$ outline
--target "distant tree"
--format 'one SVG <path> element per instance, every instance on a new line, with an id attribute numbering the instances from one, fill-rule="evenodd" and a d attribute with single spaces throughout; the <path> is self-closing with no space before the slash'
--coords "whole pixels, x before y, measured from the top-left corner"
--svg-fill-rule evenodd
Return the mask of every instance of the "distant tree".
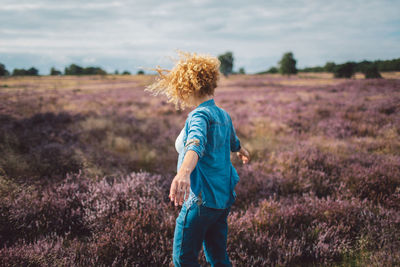
<path id="1" fill-rule="evenodd" d="M 123 71 L 122 75 L 130 75 L 132 74 L 128 71 L 127 70 Z"/>
<path id="2" fill-rule="evenodd" d="M 143 75 L 146 73 L 142 70 L 138 70 L 140 71 L 137 71 L 137 75 Z"/>
<path id="3" fill-rule="evenodd" d="M 376 64 L 371 64 L 365 67 L 364 68 L 362 72 L 364 75 L 366 79 L 373 78 L 382 78 L 381 74 L 379 73 L 378 68 Z"/>
<path id="4" fill-rule="evenodd" d="M 32 67 L 31 68 L 27 70 L 23 69 L 14 69 L 12 75 L 15 76 L 34 76 L 38 75 L 38 70 L 36 68 Z"/>
<path id="5" fill-rule="evenodd" d="M 275 74 L 279 72 L 278 68 L 276 67 L 271 67 L 270 69 L 266 71 L 266 73 L 273 74 Z"/>
<path id="6" fill-rule="evenodd" d="M 233 66 L 234 62 L 233 53 L 229 51 L 224 54 L 218 56 L 219 61 L 221 62 L 220 69 L 221 73 L 225 74 L 223 75 L 226 76 L 227 76 L 232 73 Z"/>
<path id="7" fill-rule="evenodd" d="M 99 67 L 88 67 L 84 68 L 75 64 L 71 64 L 70 66 L 65 68 L 65 72 L 64 70 L 65 75 L 105 75 L 108 73 Z"/>
<path id="8" fill-rule="evenodd" d="M 4 64 L 0 63 L 0 76 L 8 76 L 9 74 L 9 73 Z"/>
<path id="9" fill-rule="evenodd" d="M 35 76 L 39 74 L 39 72 L 36 68 L 32 67 L 31 68 L 27 70 L 27 75 Z"/>
<path id="10" fill-rule="evenodd" d="M 115 75 L 119 75 L 119 71 L 117 70 L 115 70 L 114 73 Z"/>
<path id="11" fill-rule="evenodd" d="M 88 67 L 83 69 L 83 74 L 88 75 L 105 75 L 108 73 L 102 69 L 98 67 Z"/>
<path id="12" fill-rule="evenodd" d="M 12 76 L 22 76 L 26 75 L 26 70 L 24 69 L 19 69 L 15 68 L 14 70 L 13 68 Z"/>
<path id="13" fill-rule="evenodd" d="M 288 52 L 284 54 L 282 58 L 279 62 L 279 72 L 282 74 L 286 74 L 290 76 L 292 74 L 296 74 L 297 72 L 296 64 L 296 60 L 294 59 L 293 54 L 292 52 Z"/>
<path id="14" fill-rule="evenodd" d="M 71 64 L 69 67 L 65 67 L 64 74 L 67 75 L 82 75 L 83 73 L 83 68 L 75 64 Z"/>
<path id="15" fill-rule="evenodd" d="M 380 72 L 387 71 L 400 71 L 400 58 L 396 59 L 390 60 L 378 60 L 373 63 L 377 64 L 378 69 Z"/>
<path id="16" fill-rule="evenodd" d="M 354 69 L 355 67 L 355 72 L 363 72 L 370 67 L 370 65 L 374 64 L 373 62 L 365 60 L 362 61 L 357 63 L 356 62 Z"/>
<path id="17" fill-rule="evenodd" d="M 355 69 L 356 63 L 354 62 L 347 62 L 345 63 L 340 65 L 336 65 L 334 69 L 334 77 L 337 78 L 351 78 L 355 73 Z"/>
<path id="18" fill-rule="evenodd" d="M 333 72 L 335 68 L 336 64 L 333 62 L 327 62 L 324 67 L 324 70 L 327 72 Z"/>
<path id="19" fill-rule="evenodd" d="M 53 67 L 52 67 L 50 71 L 50 75 L 55 76 L 61 75 L 62 74 L 61 71 L 58 70 Z"/>
<path id="20" fill-rule="evenodd" d="M 245 70 L 244 67 L 243 67 L 239 68 L 239 69 L 238 73 L 241 74 L 245 74 Z"/>
<path id="21" fill-rule="evenodd" d="M 323 72 L 325 71 L 324 67 L 317 66 L 315 67 L 307 67 L 303 69 L 300 69 L 297 71 L 302 72 Z"/>
<path id="22" fill-rule="evenodd" d="M 360 62 L 351 62 L 354 63 L 354 72 L 364 72 L 365 68 L 370 68 L 371 63 L 376 65 L 379 72 L 392 71 L 400 71 L 400 58 L 396 59 L 390 60 L 376 60 L 371 62 L 371 61 L 364 60 Z M 333 62 L 326 62 L 325 66 L 308 67 L 303 69 L 300 69 L 297 71 L 302 72 L 322 72 L 324 71 L 334 73 L 336 69 L 337 70 L 341 69 L 343 66 L 342 67 L 338 67 L 338 65 Z M 260 72 L 257 74 L 261 74 L 268 73 L 268 71 L 263 71 L 265 72 Z"/>

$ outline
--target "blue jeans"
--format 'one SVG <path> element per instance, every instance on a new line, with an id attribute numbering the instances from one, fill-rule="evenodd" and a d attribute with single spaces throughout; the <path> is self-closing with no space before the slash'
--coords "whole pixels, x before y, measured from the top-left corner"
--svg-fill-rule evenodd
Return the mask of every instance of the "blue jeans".
<path id="1" fill-rule="evenodd" d="M 173 247 L 173 262 L 176 267 L 183 266 L 200 266 L 198 262 L 198 256 L 202 243 L 207 262 L 214 266 L 232 266 L 226 250 L 228 227 L 227 222 L 227 218 L 231 208 L 230 206 L 225 209 L 216 209 L 207 207 L 203 205 L 201 200 L 188 198 L 183 204 L 179 215 L 176 220 Z"/>

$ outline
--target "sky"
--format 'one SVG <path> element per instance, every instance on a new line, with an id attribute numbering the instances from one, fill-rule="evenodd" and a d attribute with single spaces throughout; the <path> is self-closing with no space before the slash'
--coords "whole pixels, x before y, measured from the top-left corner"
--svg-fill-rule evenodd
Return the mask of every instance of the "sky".
<path id="1" fill-rule="evenodd" d="M 171 58 L 177 58 L 176 49 L 217 56 L 231 50 L 234 57 L 234 71 L 243 66 L 247 73 L 256 73 L 277 65 L 284 52 L 292 52 L 299 68 L 323 65 L 328 61 L 343 63 L 350 60 L 355 61 L 400 58 L 400 0 L 337 0 L 333 1 L 299 0 L 230 1 L 220 0 L 120 0 L 116 1 L 40 0 L 31 1 L 19 0 L 0 0 L 0 61 L 7 69 L 36 67 L 40 74 L 48 74 L 51 67 L 63 70 L 65 66 L 73 63 L 83 66 L 99 66 L 109 72 L 128 70 L 135 74 L 142 67 L 151 68 L 157 65 L 167 68 L 174 66 Z"/>

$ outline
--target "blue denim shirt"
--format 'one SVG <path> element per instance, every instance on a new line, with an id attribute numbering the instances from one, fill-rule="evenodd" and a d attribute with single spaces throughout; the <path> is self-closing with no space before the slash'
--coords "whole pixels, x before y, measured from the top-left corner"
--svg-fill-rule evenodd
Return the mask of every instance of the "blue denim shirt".
<path id="1" fill-rule="evenodd" d="M 234 189 L 239 180 L 239 176 L 230 159 L 230 152 L 236 152 L 240 150 L 240 141 L 236 134 L 231 118 L 227 112 L 216 105 L 213 98 L 202 103 L 196 108 L 188 114 L 183 132 L 183 139 L 184 147 L 183 151 L 179 154 L 177 168 L 178 171 L 188 150 L 194 150 L 198 155 L 199 159 L 197 164 L 190 175 L 190 184 L 191 182 L 190 194 L 185 204 L 189 206 L 195 201 L 201 200 L 204 206 L 219 209 L 224 209 L 232 205 L 237 196 Z"/>

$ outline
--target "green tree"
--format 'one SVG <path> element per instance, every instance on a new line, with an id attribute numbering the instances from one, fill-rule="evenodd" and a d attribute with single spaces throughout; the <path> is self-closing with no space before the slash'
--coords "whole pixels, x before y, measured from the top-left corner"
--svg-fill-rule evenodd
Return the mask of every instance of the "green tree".
<path id="1" fill-rule="evenodd" d="M 297 70 L 300 72 L 323 72 L 325 71 L 324 67 L 317 66 L 315 67 L 307 67 L 303 69 Z"/>
<path id="2" fill-rule="evenodd" d="M 374 64 L 373 62 L 365 60 L 362 61 L 357 63 L 356 62 L 355 68 L 355 72 L 365 72 L 363 71 L 370 67 L 370 65 Z"/>
<path id="3" fill-rule="evenodd" d="M 244 67 L 243 67 L 239 68 L 239 69 L 238 73 L 241 74 L 245 74 L 245 70 Z"/>
<path id="4" fill-rule="evenodd" d="M 146 73 L 142 70 L 138 70 L 140 71 L 137 71 L 137 75 L 143 75 Z"/>
<path id="5" fill-rule="evenodd" d="M 292 74 L 296 74 L 297 72 L 296 64 L 296 60 L 294 59 L 293 54 L 292 52 L 288 52 L 284 54 L 282 58 L 279 62 L 279 72 L 282 74 L 286 74 L 290 76 Z"/>
<path id="6" fill-rule="evenodd" d="M 83 73 L 83 68 L 75 64 L 71 64 L 69 67 L 65 67 L 64 74 L 67 75 L 82 75 Z"/>
<path id="7" fill-rule="evenodd" d="M 400 71 L 400 58 L 396 59 L 390 60 L 383 60 L 385 61 L 379 60 L 378 60 L 373 63 L 377 64 L 378 70 L 382 72 L 385 71 Z"/>
<path id="8" fill-rule="evenodd" d="M 324 67 L 324 70 L 327 72 L 333 72 L 335 68 L 336 64 L 333 62 L 327 62 Z"/>
<path id="9" fill-rule="evenodd" d="M 39 74 L 39 72 L 36 68 L 32 67 L 30 68 L 26 71 L 27 73 L 27 75 L 35 76 Z"/>
<path id="10" fill-rule="evenodd" d="M 272 68 L 268 69 L 266 73 L 273 74 L 275 74 L 279 72 L 278 68 L 276 67 L 270 67 Z"/>
<path id="11" fill-rule="evenodd" d="M 132 74 L 128 71 L 127 70 L 123 71 L 122 75 L 130 75 Z"/>
<path id="12" fill-rule="evenodd" d="M 105 75 L 107 74 L 106 71 L 105 71 L 99 67 L 88 67 L 83 69 L 83 74 L 88 75 Z"/>
<path id="13" fill-rule="evenodd" d="M 88 67 L 84 68 L 75 64 L 71 64 L 70 66 L 65 68 L 65 72 L 64 70 L 65 75 L 105 75 L 108 73 L 99 67 Z"/>
<path id="14" fill-rule="evenodd" d="M 61 71 L 58 70 L 53 67 L 52 67 L 50 71 L 50 75 L 55 76 L 61 75 L 62 74 Z"/>
<path id="15" fill-rule="evenodd" d="M 15 68 L 14 70 L 13 68 L 12 76 L 22 76 L 26 75 L 26 70 L 24 69 L 19 69 Z"/>
<path id="16" fill-rule="evenodd" d="M 0 63 L 0 76 L 8 76 L 9 74 L 9 73 L 4 64 Z"/>
<path id="17" fill-rule="evenodd" d="M 39 74 L 38 70 L 36 68 L 32 67 L 31 68 L 27 70 L 23 69 L 14 69 L 12 75 L 15 76 L 35 76 Z"/>
<path id="18" fill-rule="evenodd" d="M 373 78 L 382 78 L 381 74 L 379 73 L 378 68 L 376 64 L 371 64 L 369 65 L 364 67 L 364 69 L 362 71 L 366 79 Z"/>
<path id="19" fill-rule="evenodd" d="M 334 77 L 337 78 L 351 78 L 355 73 L 356 62 L 347 62 L 346 63 L 338 65 L 337 64 L 334 70 Z"/>
<path id="20" fill-rule="evenodd" d="M 221 62 L 220 69 L 221 73 L 222 73 L 226 76 L 227 76 L 232 73 L 233 66 L 234 62 L 233 53 L 229 51 L 224 54 L 218 56 L 219 61 Z"/>

